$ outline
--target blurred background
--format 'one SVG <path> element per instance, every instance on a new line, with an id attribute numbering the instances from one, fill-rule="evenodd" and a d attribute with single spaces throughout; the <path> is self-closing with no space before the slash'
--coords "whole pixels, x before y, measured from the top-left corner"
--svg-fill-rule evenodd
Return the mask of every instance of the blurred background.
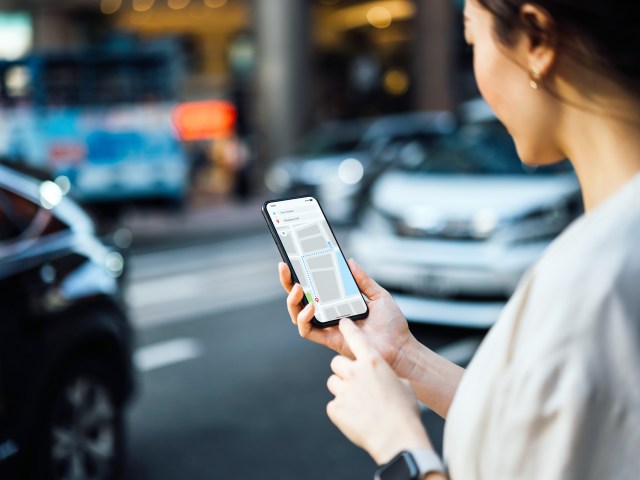
<path id="1" fill-rule="evenodd" d="M 279 257 L 259 211 L 265 199 L 315 194 L 325 211 L 344 250 L 395 296 L 419 341 L 462 366 L 466 365 L 526 269 L 582 210 L 578 183 L 568 163 L 538 169 L 521 165 L 510 137 L 478 94 L 472 71 L 472 55 L 462 38 L 462 0 L 0 0 L 0 477 L 61 479 L 266 478 L 344 479 L 373 478 L 373 460 L 342 437 L 325 415 L 330 352 L 300 339 L 287 314 L 275 267 Z M 422 418 L 439 450 L 442 443 L 443 421 L 422 405 Z"/>

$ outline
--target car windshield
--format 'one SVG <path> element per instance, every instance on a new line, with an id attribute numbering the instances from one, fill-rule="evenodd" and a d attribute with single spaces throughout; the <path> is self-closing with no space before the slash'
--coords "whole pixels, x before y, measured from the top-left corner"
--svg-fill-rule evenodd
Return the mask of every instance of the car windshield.
<path id="1" fill-rule="evenodd" d="M 328 155 L 352 151 L 358 146 L 361 137 L 364 130 L 364 126 L 354 125 L 343 125 L 321 128 L 312 132 L 301 141 L 296 150 L 297 155 L 314 156 Z"/>
<path id="2" fill-rule="evenodd" d="M 0 187 L 0 242 L 16 237 L 23 233 L 29 226 L 37 215 L 39 208 L 38 206 L 22 197 L 10 191 Z"/>
<path id="3" fill-rule="evenodd" d="M 571 171 L 571 165 L 565 161 L 550 166 L 540 167 L 527 166 L 520 161 L 513 140 L 505 128 L 499 122 L 465 125 L 456 133 L 444 139 L 435 149 L 431 155 L 427 154 L 425 149 L 408 149 L 413 158 L 403 160 L 401 164 L 406 170 L 440 174 L 501 175 L 557 174 Z M 416 151 L 420 152 L 419 156 Z"/>

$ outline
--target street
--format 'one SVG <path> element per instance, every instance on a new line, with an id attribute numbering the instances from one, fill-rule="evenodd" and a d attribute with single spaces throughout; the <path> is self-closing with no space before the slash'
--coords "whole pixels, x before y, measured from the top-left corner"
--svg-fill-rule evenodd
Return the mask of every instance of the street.
<path id="1" fill-rule="evenodd" d="M 342 479 L 371 478 L 376 467 L 366 453 L 349 443 L 326 417 L 325 405 L 332 398 L 326 387 L 330 360 L 335 353 L 300 338 L 288 317 L 284 301 L 285 295 L 278 282 L 276 266 L 279 256 L 266 229 L 264 233 L 229 239 L 214 239 L 194 245 L 134 253 L 130 259 L 127 297 L 137 334 L 136 364 L 139 370 L 139 389 L 129 414 L 129 453 L 127 478 L 134 479 L 250 479 Z M 422 342 L 460 363 L 467 362 L 480 338 L 480 333 L 421 326 L 413 330 Z M 423 419 L 437 448 L 441 448 L 443 421 L 433 413 L 423 408 Z"/>

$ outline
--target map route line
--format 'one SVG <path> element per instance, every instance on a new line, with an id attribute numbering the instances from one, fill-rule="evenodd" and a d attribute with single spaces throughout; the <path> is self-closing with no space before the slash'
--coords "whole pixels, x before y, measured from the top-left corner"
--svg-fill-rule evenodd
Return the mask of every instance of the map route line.
<path id="1" fill-rule="evenodd" d="M 325 250 L 319 252 L 315 252 L 311 254 L 301 255 L 300 257 L 302 261 L 302 265 L 304 269 L 308 279 L 309 285 L 313 293 L 313 299 L 316 300 L 316 303 L 319 303 L 318 298 L 319 298 L 315 289 L 315 286 L 312 280 L 305 261 L 305 257 L 309 257 L 324 254 L 333 252 L 333 248 Z"/>

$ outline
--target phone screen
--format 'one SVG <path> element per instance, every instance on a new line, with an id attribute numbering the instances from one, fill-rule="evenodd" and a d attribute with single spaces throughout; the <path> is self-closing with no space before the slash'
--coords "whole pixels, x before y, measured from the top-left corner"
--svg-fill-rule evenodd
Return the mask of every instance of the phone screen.
<path id="1" fill-rule="evenodd" d="M 342 252 L 317 201 L 312 196 L 264 203 L 263 213 L 280 248 L 286 253 L 287 259 L 304 291 L 307 301 L 314 304 L 316 321 L 322 324 L 335 323 L 342 317 L 364 318 L 369 313 L 364 299 L 359 290 Z"/>

